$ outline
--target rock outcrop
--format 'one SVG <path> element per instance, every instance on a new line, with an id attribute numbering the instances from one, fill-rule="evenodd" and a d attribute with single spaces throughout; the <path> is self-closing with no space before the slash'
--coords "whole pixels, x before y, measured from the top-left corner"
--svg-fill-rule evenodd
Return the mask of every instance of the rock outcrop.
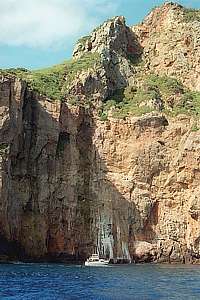
<path id="1" fill-rule="evenodd" d="M 133 32 L 136 34 L 144 49 L 143 54 L 147 69 L 151 72 L 155 72 L 158 74 L 166 74 L 178 78 L 191 89 L 200 91 L 200 33 L 199 18 L 195 17 L 197 11 L 186 9 L 179 5 L 171 2 L 167 2 L 162 6 L 155 9 L 149 14 L 141 24 L 132 27 Z"/>
<path id="2" fill-rule="evenodd" d="M 75 47 L 73 54 L 74 59 L 77 59 L 88 53 L 99 53 L 101 60 L 100 66 L 95 69 L 95 72 L 87 74 L 83 73 L 82 80 L 85 84 L 83 84 L 83 91 L 88 94 L 88 90 L 91 97 L 91 85 L 96 86 L 98 82 L 98 92 L 101 91 L 100 96 L 101 101 L 105 99 L 115 91 L 125 87 L 133 80 L 133 76 L 135 72 L 134 67 L 130 60 L 133 59 L 137 60 L 142 55 L 143 49 L 135 33 L 130 28 L 126 26 L 124 17 L 116 17 L 107 21 L 101 26 L 93 31 L 90 36 L 87 36 L 79 40 Z M 78 79 L 79 85 L 81 81 L 79 73 Z M 99 86 L 101 81 L 101 89 Z M 89 83 L 90 87 L 87 87 Z"/>
<path id="3" fill-rule="evenodd" d="M 156 110 L 141 116 L 130 116 L 120 119 L 109 115 L 107 120 L 101 121 L 98 116 L 99 106 L 117 90 L 133 84 L 141 86 L 141 75 L 153 72 L 177 77 L 188 87 L 196 91 L 200 89 L 199 82 L 199 21 L 184 22 L 184 9 L 177 5 L 169 3 L 154 10 L 141 24 L 132 28 L 127 27 L 123 17 L 117 17 L 106 22 L 90 35 L 78 43 L 74 51 L 74 59 L 78 60 L 84 54 L 90 52 L 98 53 L 101 58 L 100 64 L 93 68 L 78 74 L 73 80 L 67 94 L 65 102 L 53 101 L 31 89 L 26 82 L 13 75 L 1 75 L 0 80 L 0 254 L 3 259 L 61 260 L 68 261 L 83 260 L 97 248 L 101 255 L 119 261 L 200 263 L 200 191 L 199 187 L 200 173 L 200 136 L 198 117 L 182 114 L 174 117 Z M 73 96 L 78 96 L 84 101 L 89 97 L 93 104 L 90 109 L 81 105 L 72 106 L 67 100 Z M 140 64 L 132 63 L 138 60 L 144 62 Z"/>

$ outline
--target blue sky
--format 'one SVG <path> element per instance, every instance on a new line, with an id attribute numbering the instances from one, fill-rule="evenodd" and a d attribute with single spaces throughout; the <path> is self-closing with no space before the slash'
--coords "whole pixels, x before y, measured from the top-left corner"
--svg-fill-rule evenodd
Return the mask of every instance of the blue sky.
<path id="1" fill-rule="evenodd" d="M 86 35 L 96 26 L 100 24 L 105 20 L 116 15 L 125 15 L 128 24 L 132 25 L 141 21 L 151 8 L 166 2 L 162 0 L 68 0 L 0 0 L 0 18 L 1 22 L 0 41 L 0 68 L 17 67 L 24 67 L 32 69 L 40 68 L 59 63 L 68 58 L 70 58 L 74 44 L 79 37 Z M 200 8 L 200 0 L 180 0 L 179 3 L 187 7 Z"/>

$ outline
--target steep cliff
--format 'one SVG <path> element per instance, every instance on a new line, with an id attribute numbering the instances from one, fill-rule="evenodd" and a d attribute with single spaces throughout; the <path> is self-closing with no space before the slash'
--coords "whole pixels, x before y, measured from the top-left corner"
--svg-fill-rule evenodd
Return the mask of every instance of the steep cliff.
<path id="1" fill-rule="evenodd" d="M 58 260 L 71 261 L 83 260 L 98 248 L 101 255 L 118 261 L 149 262 L 200 262 L 200 191 L 199 187 L 200 173 L 199 149 L 200 139 L 199 123 L 200 101 L 200 72 L 199 68 L 200 40 L 200 19 L 198 11 L 189 10 L 172 3 L 167 3 L 152 11 L 142 23 L 131 28 L 127 26 L 123 17 L 116 17 L 107 21 L 88 36 L 79 40 L 75 48 L 72 61 L 49 69 L 31 72 L 23 69 L 2 70 L 0 77 L 0 210 L 0 254 L 2 259 Z"/>

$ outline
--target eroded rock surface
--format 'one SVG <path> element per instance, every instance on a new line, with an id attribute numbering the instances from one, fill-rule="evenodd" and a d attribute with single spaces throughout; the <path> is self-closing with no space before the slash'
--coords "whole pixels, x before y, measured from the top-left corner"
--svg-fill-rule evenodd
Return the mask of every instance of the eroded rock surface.
<path id="1" fill-rule="evenodd" d="M 187 10 L 180 5 L 168 2 L 162 6 L 155 9 L 147 16 L 141 24 L 133 26 L 132 30 L 136 35 L 141 44 L 144 49 L 143 54 L 146 61 L 147 72 L 155 72 L 159 74 L 166 74 L 170 76 L 173 76 L 179 79 L 191 89 L 200 90 L 200 63 L 199 59 L 200 55 L 200 31 L 199 20 L 194 18 L 193 20 L 187 21 Z"/>

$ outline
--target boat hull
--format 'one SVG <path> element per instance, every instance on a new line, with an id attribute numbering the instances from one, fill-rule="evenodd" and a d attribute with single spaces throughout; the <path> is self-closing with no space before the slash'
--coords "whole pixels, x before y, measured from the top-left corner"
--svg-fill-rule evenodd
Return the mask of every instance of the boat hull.
<path id="1" fill-rule="evenodd" d="M 85 266 L 94 267 L 98 267 L 107 266 L 109 263 L 109 261 L 104 261 L 94 262 L 90 262 L 86 261 L 85 264 Z"/>

